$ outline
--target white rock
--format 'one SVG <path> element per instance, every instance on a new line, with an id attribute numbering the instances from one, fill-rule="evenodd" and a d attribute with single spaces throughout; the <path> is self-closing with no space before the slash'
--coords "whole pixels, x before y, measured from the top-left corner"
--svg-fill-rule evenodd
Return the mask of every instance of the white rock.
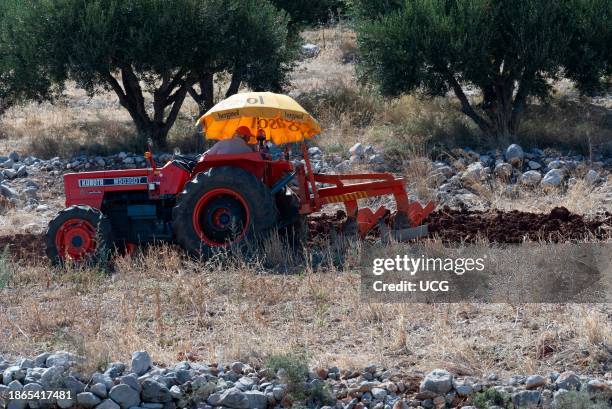
<path id="1" fill-rule="evenodd" d="M 543 179 L 542 178 L 541 185 L 544 187 L 556 187 L 560 186 L 562 182 L 564 177 L 564 172 L 560 169 L 552 169 L 547 172 Z"/>
<path id="2" fill-rule="evenodd" d="M 542 176 L 539 171 L 534 170 L 530 170 L 522 174 L 520 179 L 521 183 L 527 186 L 535 186 L 539 184 L 542 178 Z"/>
<path id="3" fill-rule="evenodd" d="M 541 168 L 542 166 L 541 164 L 535 161 L 531 160 L 528 163 L 529 168 L 533 170 L 536 170 Z"/>
<path id="4" fill-rule="evenodd" d="M 319 53 L 321 48 L 317 45 L 309 43 L 308 43 L 301 46 L 302 53 L 305 57 L 310 58 L 316 57 Z"/>
<path id="5" fill-rule="evenodd" d="M 585 181 L 590 185 L 595 185 L 599 183 L 600 179 L 598 172 L 592 169 L 587 172 L 587 173 L 585 177 Z"/>
<path id="6" fill-rule="evenodd" d="M 506 149 L 505 156 L 506 161 L 512 165 L 516 166 L 523 162 L 524 156 L 524 152 L 522 148 L 517 144 L 512 144 Z"/>
<path id="7" fill-rule="evenodd" d="M 364 148 L 362 144 L 360 143 L 355 143 L 349 150 L 349 154 L 350 152 L 351 156 L 362 156 L 364 153 Z"/>
<path id="8" fill-rule="evenodd" d="M 501 162 L 496 164 L 494 171 L 494 173 L 497 177 L 507 179 L 511 177 L 513 168 L 511 164 L 503 162 Z"/>
<path id="9" fill-rule="evenodd" d="M 445 394 L 452 389 L 452 383 L 453 377 L 448 371 L 441 369 L 435 369 L 426 375 L 420 385 L 420 392 L 429 391 L 441 395 Z"/>

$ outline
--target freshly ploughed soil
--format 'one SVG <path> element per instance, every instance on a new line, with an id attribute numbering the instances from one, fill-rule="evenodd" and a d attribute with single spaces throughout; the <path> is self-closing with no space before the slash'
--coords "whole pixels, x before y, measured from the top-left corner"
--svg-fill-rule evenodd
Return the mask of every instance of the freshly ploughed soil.
<path id="1" fill-rule="evenodd" d="M 432 213 L 424 222 L 429 227 L 429 236 L 448 243 L 473 242 L 484 239 L 496 243 L 520 243 L 524 241 L 540 241 L 551 242 L 589 240 L 602 240 L 612 237 L 612 214 L 607 212 L 590 219 L 570 212 L 564 207 L 557 207 L 547 214 L 530 213 L 517 211 L 504 212 L 498 210 L 481 212 L 483 211 L 454 210 L 446 207 Z M 0 254 L 8 247 L 9 257 L 26 261 L 44 259 L 45 255 L 44 234 L 17 234 L 10 236 L 0 236 Z M 339 211 L 335 214 L 321 214 L 308 217 L 309 241 L 316 241 L 328 238 L 341 230 L 346 217 L 344 211 Z M 376 238 L 377 232 L 372 231 L 371 235 Z"/>
<path id="2" fill-rule="evenodd" d="M 423 223 L 428 225 L 430 237 L 439 239 L 445 242 L 472 242 L 483 239 L 498 243 L 520 243 L 524 241 L 538 241 L 555 242 L 571 240 L 601 240 L 612 237 L 612 214 L 607 212 L 591 219 L 569 212 L 565 207 L 557 207 L 547 214 L 531 213 L 516 211 L 507 212 L 496 210 L 481 212 L 483 211 L 454 210 L 447 207 L 433 212 Z M 321 236 L 329 236 L 332 232 L 340 230 L 345 217 L 344 212 L 340 211 L 335 215 L 324 214 L 310 217 L 309 222 L 310 238 L 314 240 Z"/>
<path id="3" fill-rule="evenodd" d="M 0 236 L 0 254 L 4 254 L 4 250 L 8 251 L 8 256 L 13 259 L 30 260 L 40 259 L 45 257 L 45 251 L 44 234 L 23 234 L 17 234 L 9 236 Z"/>
<path id="4" fill-rule="evenodd" d="M 541 214 L 516 211 L 504 212 L 499 210 L 483 212 L 477 211 L 455 210 L 445 208 L 432 213 L 424 222 L 428 224 L 430 236 L 439 238 L 447 242 L 470 242 L 486 237 L 490 242 L 505 243 L 520 243 L 524 241 L 537 241 L 556 242 L 572 240 L 601 240 L 612 237 L 612 214 L 607 212 L 591 219 L 569 212 L 565 207 L 556 207 L 548 214 Z"/>

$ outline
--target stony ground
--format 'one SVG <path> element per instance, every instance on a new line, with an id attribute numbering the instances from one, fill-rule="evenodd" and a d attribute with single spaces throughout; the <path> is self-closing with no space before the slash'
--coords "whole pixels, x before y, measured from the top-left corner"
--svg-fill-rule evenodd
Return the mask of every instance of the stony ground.
<path id="1" fill-rule="evenodd" d="M 0 388 L 0 403 L 4 402 L 7 408 L 19 408 L 48 406 L 108 409 L 133 408 L 213 408 L 258 409 L 290 407 L 296 405 L 327 408 L 349 409 L 370 407 L 379 409 L 430 408 L 456 407 L 464 409 L 509 407 L 559 409 L 582 408 L 605 409 L 612 401 L 612 378 L 605 380 L 579 376 L 572 372 L 552 372 L 546 375 L 517 375 L 503 380 L 494 372 L 481 379 L 454 375 L 443 369 L 435 369 L 427 374 L 400 368 L 386 368 L 371 364 L 361 368 L 316 367 L 311 370 L 301 361 L 302 357 L 294 354 L 278 355 L 271 358 L 267 365 L 259 368 L 240 362 L 228 364 L 195 362 L 193 358 L 171 365 L 156 365 L 146 351 L 134 352 L 129 365 L 119 362 L 110 363 L 92 373 L 85 373 L 82 366 L 83 358 L 65 351 L 43 353 L 31 359 L 25 358 L 11 364 L 0 359 L 0 368 L 3 372 Z M 37 392 L 53 389 L 63 390 L 66 395 L 49 399 L 30 399 Z"/>

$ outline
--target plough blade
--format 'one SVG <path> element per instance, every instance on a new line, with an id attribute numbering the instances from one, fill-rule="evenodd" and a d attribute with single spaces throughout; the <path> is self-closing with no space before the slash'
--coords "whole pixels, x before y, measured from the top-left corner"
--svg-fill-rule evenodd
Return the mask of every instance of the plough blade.
<path id="1" fill-rule="evenodd" d="M 404 242 L 409 241 L 414 239 L 428 236 L 428 225 L 421 225 L 416 227 L 408 228 L 397 230 L 390 230 L 390 234 L 392 239 L 399 242 Z"/>

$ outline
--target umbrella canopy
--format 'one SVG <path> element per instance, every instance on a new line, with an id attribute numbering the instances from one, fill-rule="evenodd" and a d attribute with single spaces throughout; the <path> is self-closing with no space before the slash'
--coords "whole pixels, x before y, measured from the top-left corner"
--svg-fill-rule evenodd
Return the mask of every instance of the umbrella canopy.
<path id="1" fill-rule="evenodd" d="M 244 126 L 249 128 L 252 135 L 256 136 L 259 129 L 263 129 L 267 139 L 277 144 L 300 142 L 306 138 L 310 138 L 320 133 L 321 128 L 317 121 L 289 96 L 267 92 L 247 92 L 233 95 L 217 104 L 202 116 L 197 123 L 201 125 L 205 134 L 208 139 L 230 139 L 239 127 Z"/>

